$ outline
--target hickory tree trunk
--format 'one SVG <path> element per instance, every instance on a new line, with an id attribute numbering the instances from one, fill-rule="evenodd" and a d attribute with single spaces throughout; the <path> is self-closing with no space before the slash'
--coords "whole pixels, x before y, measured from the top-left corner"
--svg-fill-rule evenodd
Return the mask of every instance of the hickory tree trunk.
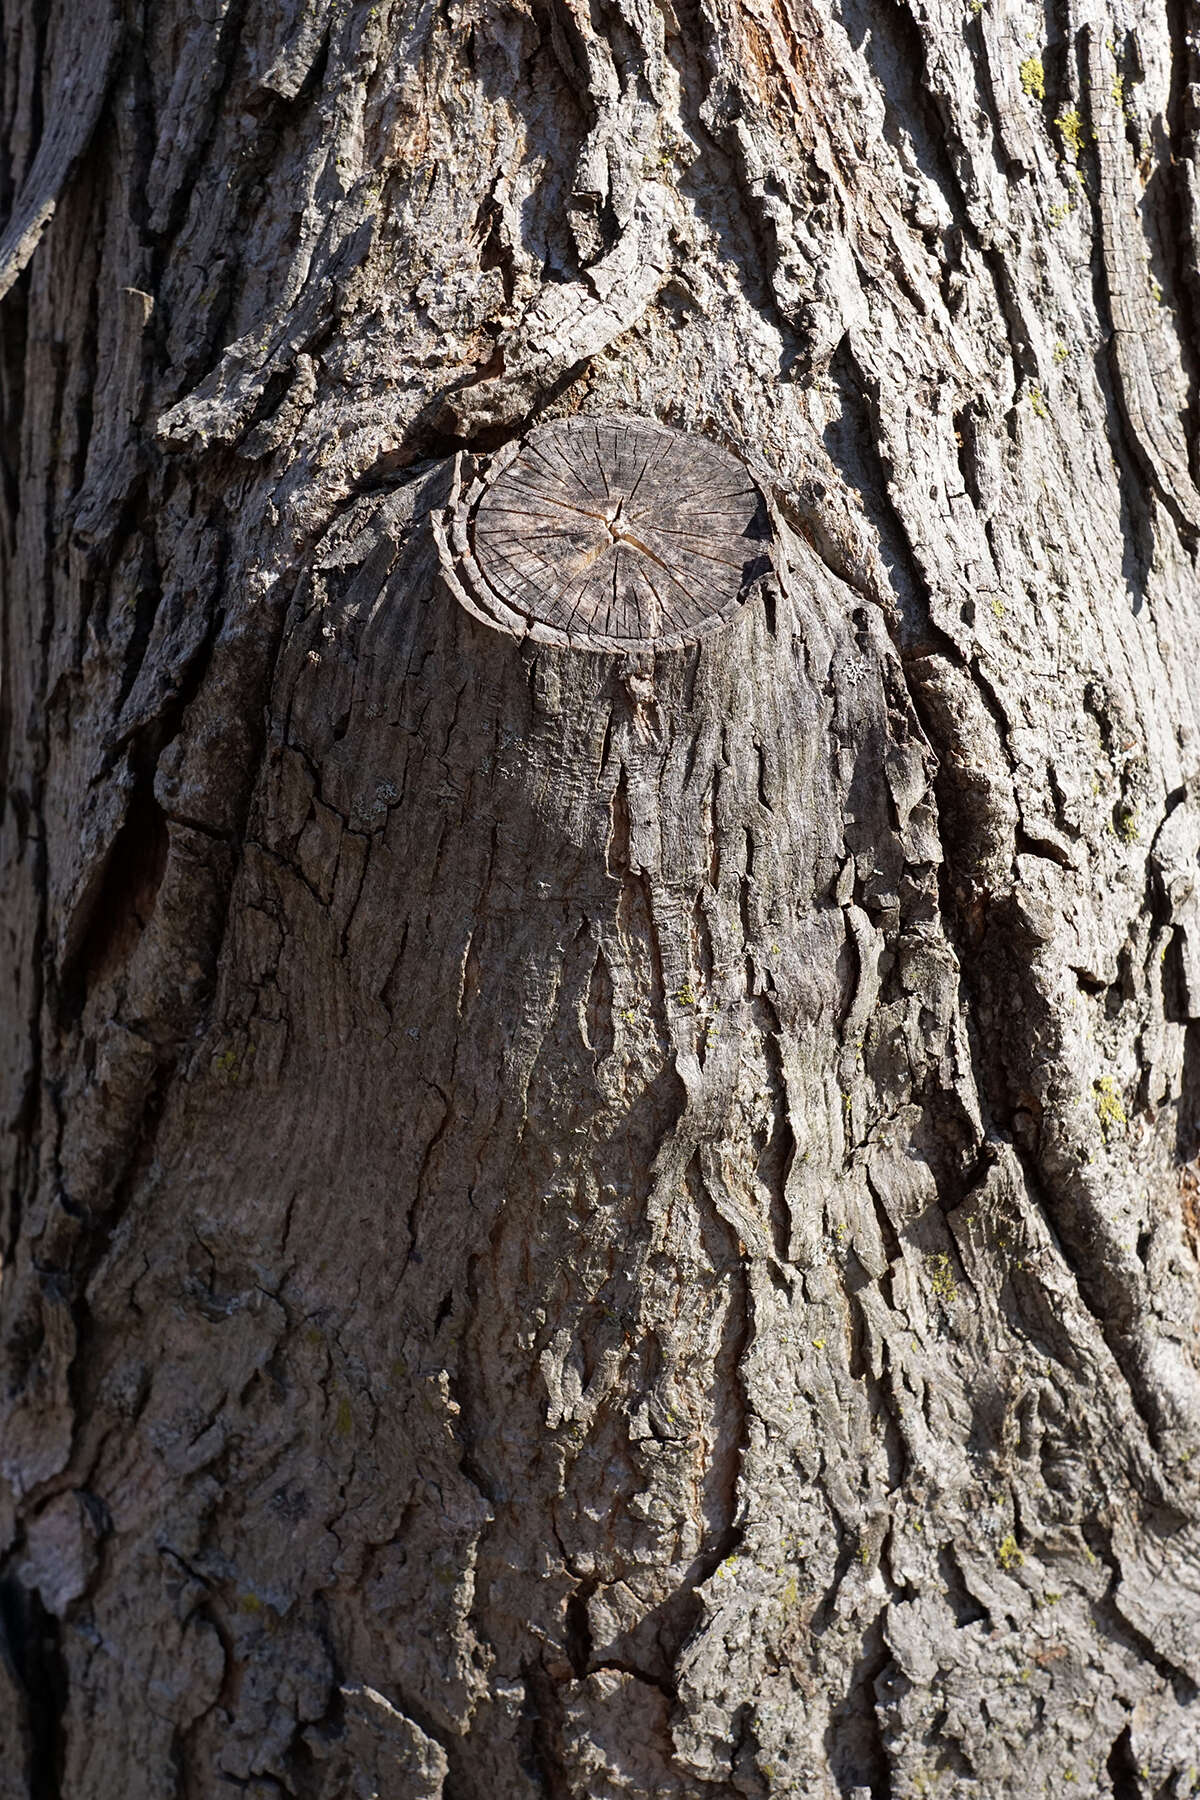
<path id="1" fill-rule="evenodd" d="M 1200 69 L 1185 0 L 405 0 L 5 0 L 3 322 L 3 1227 L 0 1784 L 2 1800 L 270 1800 L 699 1800 L 1188 1796 L 1200 1790 L 1200 1430 L 1196 1173 L 1200 1125 L 1200 496 L 1196 484 Z M 746 458 L 772 509 L 775 576 L 713 636 L 646 660 L 538 644 L 473 617 L 439 546 L 457 485 L 540 423 L 579 415 L 659 420 Z"/>

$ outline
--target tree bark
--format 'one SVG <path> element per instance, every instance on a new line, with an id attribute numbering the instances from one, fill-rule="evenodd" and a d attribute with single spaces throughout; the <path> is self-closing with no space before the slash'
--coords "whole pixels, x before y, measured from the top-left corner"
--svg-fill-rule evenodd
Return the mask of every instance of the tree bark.
<path id="1" fill-rule="evenodd" d="M 2 455 L 3 1384 L 0 1432 L 0 1796 L 501 1800 L 1104 1796 L 1158 1800 L 1200 1793 L 1200 1502 L 1196 1154 L 1200 1148 L 1199 59 L 1184 0 L 922 3 L 917 0 L 377 0 L 4 0 Z M 468 483 L 549 420 L 665 423 L 742 460 L 766 495 L 774 570 L 717 631 L 634 658 L 500 629 L 472 606 L 455 531 Z"/>

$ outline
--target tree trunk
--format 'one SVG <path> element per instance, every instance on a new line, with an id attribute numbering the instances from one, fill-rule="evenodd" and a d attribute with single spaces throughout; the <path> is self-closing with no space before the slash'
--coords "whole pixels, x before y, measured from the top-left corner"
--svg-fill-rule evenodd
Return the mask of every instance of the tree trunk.
<path id="1" fill-rule="evenodd" d="M 1200 1148 L 1200 510 L 1196 445 L 1200 332 L 1200 66 L 1184 0 L 1018 7 L 1009 0 L 627 0 L 211 0 L 5 0 L 3 320 L 3 1344 L 0 1796 L 203 1800 L 220 1795 L 449 1800 L 1172 1796 L 1200 1793 L 1200 1396 L 1195 1152 Z M 762 497 L 772 567 L 700 634 L 647 624 L 628 654 L 489 613 L 472 588 L 470 504 L 554 420 L 671 426 L 685 455 L 735 460 Z"/>

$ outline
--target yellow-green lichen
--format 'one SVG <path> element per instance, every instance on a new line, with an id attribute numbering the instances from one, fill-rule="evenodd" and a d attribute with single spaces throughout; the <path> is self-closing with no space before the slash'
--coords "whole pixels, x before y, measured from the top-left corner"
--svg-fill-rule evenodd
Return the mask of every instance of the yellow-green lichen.
<path id="1" fill-rule="evenodd" d="M 952 1305 L 958 1297 L 958 1292 L 949 1255 L 945 1252 L 929 1253 L 924 1259 L 928 1280 L 935 1294 L 947 1305 Z"/>
<path id="2" fill-rule="evenodd" d="M 1043 64 L 1040 58 L 1031 56 L 1022 61 L 1019 70 L 1019 76 L 1022 89 L 1026 96 L 1040 102 L 1045 100 L 1045 80 Z"/>
<path id="3" fill-rule="evenodd" d="M 1023 1553 L 1019 1547 L 1013 1534 L 1009 1532 L 1001 1541 L 997 1548 L 997 1561 L 1006 1572 L 1010 1572 L 1021 1565 L 1025 1561 Z"/>
<path id="4" fill-rule="evenodd" d="M 1106 1075 L 1098 1078 L 1094 1083 L 1096 1106 L 1102 1134 L 1106 1142 L 1122 1135 L 1127 1123 L 1127 1116 L 1118 1090 L 1111 1076 Z"/>
<path id="5" fill-rule="evenodd" d="M 1086 141 L 1086 130 L 1080 115 L 1076 108 L 1070 107 L 1059 113 L 1055 121 L 1066 150 L 1073 158 L 1079 155 Z"/>

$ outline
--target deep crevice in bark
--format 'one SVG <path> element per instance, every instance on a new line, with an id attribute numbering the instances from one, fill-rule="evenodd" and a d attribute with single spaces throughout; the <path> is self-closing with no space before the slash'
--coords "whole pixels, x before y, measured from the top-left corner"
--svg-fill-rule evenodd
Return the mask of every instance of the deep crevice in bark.
<path id="1" fill-rule="evenodd" d="M 1141 1800 L 1143 1791 L 1132 1747 L 1130 1726 L 1126 1725 L 1114 1743 L 1106 1760 L 1106 1768 L 1112 1782 L 1113 1800 Z"/>
<path id="2" fill-rule="evenodd" d="M 876 1684 L 892 1660 L 882 1632 L 885 1615 L 880 1613 L 872 1620 L 864 1633 L 845 1696 L 832 1713 L 826 1739 L 831 1770 L 841 1795 L 848 1796 L 865 1787 L 873 1800 L 891 1800 L 892 1791 L 890 1767 L 876 1704 Z"/>
<path id="3" fill-rule="evenodd" d="M 59 1621 L 47 1612 L 37 1591 L 25 1585 L 11 1566 L 0 1574 L 0 1652 L 10 1661 L 25 1696 L 31 1750 L 29 1800 L 60 1800 L 64 1745 L 62 1722 L 67 1700 L 67 1668 L 61 1651 Z M 15 1762 L 16 1744 L 10 1748 Z"/>

